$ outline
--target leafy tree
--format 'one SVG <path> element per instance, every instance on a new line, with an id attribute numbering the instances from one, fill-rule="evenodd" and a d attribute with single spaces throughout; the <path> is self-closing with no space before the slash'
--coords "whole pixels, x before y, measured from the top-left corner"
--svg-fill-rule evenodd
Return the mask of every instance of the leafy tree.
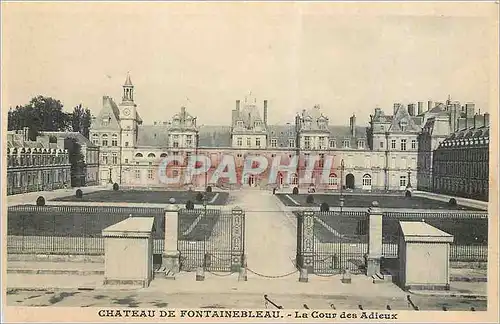
<path id="1" fill-rule="evenodd" d="M 70 114 L 64 112 L 62 103 L 60 101 L 50 97 L 46 97 L 39 95 L 39 96 L 32 98 L 29 103 L 23 106 L 16 106 L 16 108 L 9 111 L 8 118 L 8 129 L 11 130 L 21 129 L 25 127 L 29 127 L 29 135 L 30 139 L 34 140 L 40 131 L 66 131 L 70 129 Z"/>
<path id="2" fill-rule="evenodd" d="M 76 106 L 73 111 L 71 115 L 71 120 L 72 130 L 75 132 L 80 132 L 84 137 L 89 138 L 89 132 L 91 124 L 91 120 L 92 118 L 90 110 L 88 108 L 84 109 L 81 104 Z"/>

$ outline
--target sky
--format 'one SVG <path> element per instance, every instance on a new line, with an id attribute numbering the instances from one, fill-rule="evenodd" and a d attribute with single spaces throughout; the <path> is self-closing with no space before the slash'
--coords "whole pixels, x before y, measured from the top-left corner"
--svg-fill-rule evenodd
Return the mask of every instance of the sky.
<path id="1" fill-rule="evenodd" d="M 243 99 L 251 91 L 261 106 L 264 99 L 268 100 L 268 120 L 270 124 L 293 122 L 295 113 L 319 104 L 330 120 L 330 124 L 347 125 L 352 114 L 356 114 L 358 123 L 365 124 L 376 106 L 390 113 L 395 102 L 406 104 L 419 101 L 445 101 L 450 94 L 453 100 L 476 103 L 476 107 L 485 112 L 496 108 L 497 101 L 492 100 L 493 72 L 498 70 L 496 63 L 495 12 L 499 9 L 490 3 L 471 6 L 457 4 L 439 7 L 416 3 L 384 5 L 328 3 L 206 3 L 31 3 L 2 3 L 2 104 L 4 113 L 8 107 L 25 104 L 36 95 L 50 96 L 60 100 L 68 110 L 81 103 L 97 115 L 102 105 L 102 95 L 109 95 L 119 103 L 124 82 L 128 71 L 135 87 L 135 98 L 139 113 L 146 124 L 168 120 L 184 105 L 197 118 L 199 124 L 229 125 L 236 99 Z"/>

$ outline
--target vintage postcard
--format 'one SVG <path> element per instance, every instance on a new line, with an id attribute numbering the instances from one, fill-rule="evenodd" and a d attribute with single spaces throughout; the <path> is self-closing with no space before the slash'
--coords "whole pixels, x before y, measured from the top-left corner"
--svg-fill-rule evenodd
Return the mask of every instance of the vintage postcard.
<path id="1" fill-rule="evenodd" d="M 498 322 L 498 2 L 3 2 L 2 7 L 2 257 L 2 320 L 8 322 L 399 322 Z"/>

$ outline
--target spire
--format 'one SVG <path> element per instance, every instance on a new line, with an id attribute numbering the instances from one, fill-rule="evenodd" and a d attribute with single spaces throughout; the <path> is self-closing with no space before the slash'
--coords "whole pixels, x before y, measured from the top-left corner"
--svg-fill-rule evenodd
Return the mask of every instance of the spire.
<path id="1" fill-rule="evenodd" d="M 133 85 L 131 81 L 130 75 L 131 74 L 127 73 L 127 77 L 124 85 L 123 86 L 123 95 L 122 100 L 124 101 L 128 101 L 133 102 Z"/>
<path id="2" fill-rule="evenodd" d="M 130 76 L 129 72 L 127 72 L 127 76 L 124 86 L 133 86 Z"/>

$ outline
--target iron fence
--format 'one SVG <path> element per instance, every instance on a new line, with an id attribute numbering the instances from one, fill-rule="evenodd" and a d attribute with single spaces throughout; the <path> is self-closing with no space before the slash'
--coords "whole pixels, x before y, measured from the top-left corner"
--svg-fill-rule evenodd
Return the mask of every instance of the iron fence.
<path id="1" fill-rule="evenodd" d="M 160 208 L 124 207 L 92 206 L 41 206 L 24 205 L 20 206 L 13 206 L 8 208 L 7 235 L 7 253 L 43 254 L 104 255 L 104 241 L 102 235 L 102 230 L 131 216 L 138 217 L 155 217 L 155 228 L 154 235 L 156 252 L 161 254 L 163 246 L 163 239 L 164 235 L 162 226 L 164 211 Z"/>

